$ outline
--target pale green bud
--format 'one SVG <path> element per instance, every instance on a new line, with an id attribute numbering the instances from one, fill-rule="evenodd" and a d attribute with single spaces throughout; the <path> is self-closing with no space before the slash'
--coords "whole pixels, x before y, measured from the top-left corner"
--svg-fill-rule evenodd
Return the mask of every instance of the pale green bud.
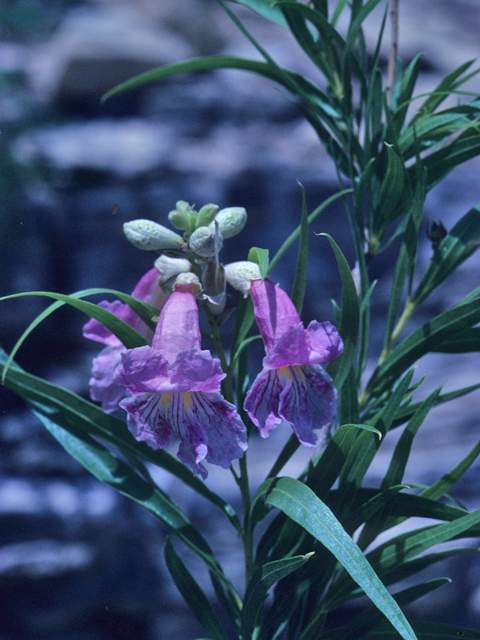
<path id="1" fill-rule="evenodd" d="M 247 213 L 244 207 L 229 207 L 221 210 L 215 215 L 215 220 L 218 224 L 218 228 L 224 239 L 226 239 L 234 236 L 241 232 L 245 225 L 247 220 Z M 211 227 L 214 223 L 213 221 L 210 225 Z"/>
<path id="2" fill-rule="evenodd" d="M 157 251 L 176 248 L 177 249 L 184 245 L 183 239 L 173 231 L 153 221 L 146 219 L 138 219 L 123 224 L 124 234 L 130 242 L 137 248 L 144 250 L 157 250 Z"/>
<path id="3" fill-rule="evenodd" d="M 240 261 L 225 265 L 224 268 L 226 280 L 231 286 L 241 292 L 245 298 L 248 296 L 252 281 L 261 279 L 260 270 L 258 264 L 248 261 Z"/>
<path id="4" fill-rule="evenodd" d="M 197 225 L 197 212 L 185 201 L 180 200 L 176 204 L 176 209 L 170 212 L 168 216 L 171 223 L 175 228 L 187 231 L 188 235 Z"/>
<path id="5" fill-rule="evenodd" d="M 203 226 L 197 228 L 190 237 L 189 242 L 189 247 L 193 252 L 202 257 L 213 257 L 222 248 L 223 240 L 221 233 L 215 230 L 215 227 L 208 226 Z"/>
<path id="6" fill-rule="evenodd" d="M 205 204 L 199 211 L 197 217 L 197 226 L 207 226 L 212 222 L 216 215 L 219 208 L 218 205 L 212 204 Z"/>
<path id="7" fill-rule="evenodd" d="M 185 258 L 179 258 L 171 257 L 163 254 L 155 260 L 154 265 L 160 274 L 160 285 L 168 284 L 171 279 L 182 273 L 191 271 L 192 266 L 189 260 Z"/>

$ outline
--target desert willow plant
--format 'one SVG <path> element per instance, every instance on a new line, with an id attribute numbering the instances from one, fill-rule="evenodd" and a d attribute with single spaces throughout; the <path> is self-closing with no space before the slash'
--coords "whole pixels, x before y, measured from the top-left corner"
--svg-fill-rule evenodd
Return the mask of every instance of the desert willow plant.
<path id="1" fill-rule="evenodd" d="M 268 247 L 253 247 L 240 263 L 221 264 L 221 246 L 248 232 L 247 212 L 241 207 L 206 205 L 197 210 L 180 199 L 166 220 L 134 220 L 124 225 L 127 239 L 146 253 L 146 272 L 131 295 L 97 288 L 68 295 L 39 292 L 18 295 L 44 295 L 55 300 L 26 330 L 10 355 L 2 354 L 3 383 L 21 395 L 55 438 L 94 475 L 149 510 L 172 534 L 165 544 L 166 567 L 209 639 L 300 640 L 378 638 L 392 639 L 480 637 L 480 633 L 439 623 L 408 623 L 401 608 L 448 582 L 447 577 L 414 583 L 417 573 L 446 558 L 477 551 L 470 546 L 435 548 L 442 542 L 480 536 L 480 513 L 446 503 L 444 497 L 478 457 L 480 442 L 447 474 L 426 487 L 411 487 L 405 471 L 414 438 L 432 408 L 474 391 L 480 383 L 445 394 L 440 387 L 422 399 L 420 382 L 413 382 L 415 362 L 430 351 L 455 354 L 480 351 L 480 287 L 409 334 L 407 324 L 424 302 L 479 246 L 480 208 L 470 209 L 448 232 L 439 223 L 431 231 L 433 255 L 425 271 L 417 265 L 419 234 L 426 194 L 458 165 L 480 153 L 480 97 L 462 91 L 462 86 L 475 72 L 470 61 L 450 73 L 431 94 L 413 97 L 422 59 L 415 57 L 406 68 L 397 60 L 388 93 L 380 66 L 380 48 L 389 5 L 383 0 L 313 0 L 306 4 L 295 0 L 239 0 L 241 4 L 284 27 L 320 72 L 323 85 L 279 65 L 242 25 L 232 4 L 221 6 L 261 55 L 262 60 L 225 56 L 202 57 L 155 69 L 112 89 L 104 98 L 178 73 L 231 67 L 263 76 L 286 90 L 317 134 L 336 168 L 340 191 L 308 212 L 305 194 L 297 228 L 270 260 Z M 23 371 L 12 361 L 16 350 L 38 323 L 64 303 L 90 315 L 83 334 L 103 345 L 92 366 L 91 402 Z M 316 237 L 314 251 L 332 245 L 342 284 L 341 300 L 334 304 L 336 323 L 313 321 L 306 327 L 300 318 L 307 280 L 309 225 L 337 198 L 342 198 L 357 260 L 350 266 L 332 236 Z M 244 551 L 246 588 L 239 594 L 206 539 L 150 475 L 152 465 L 167 470 L 193 492 L 216 507 Z M 368 266 L 388 247 L 397 251 L 382 352 L 369 378 L 365 376 L 370 334 L 370 303 L 376 294 Z M 252 446 L 272 449 L 267 436 L 281 423 L 289 424 L 293 432 L 262 484 L 254 492 L 249 483 L 248 449 L 251 433 L 258 429 L 265 440 L 252 440 Z M 209 488 L 205 462 L 222 467 L 236 479 L 243 506 L 242 514 Z M 403 430 L 380 486 L 365 486 L 364 476 L 391 429 Z M 289 295 L 269 277 L 289 246 L 299 239 L 294 285 Z M 184 544 L 202 560 L 218 601 L 213 605 L 174 547 Z M 298 447 L 324 444 L 297 478 L 281 476 L 282 469 Z M 374 51 L 368 55 L 361 26 L 375 8 L 385 13 Z M 372 602 L 339 628 L 332 622 L 334 613 L 365 593 Z M 260 337 L 266 349 L 261 370 L 249 379 L 249 346 Z M 412 517 L 429 519 L 425 526 L 412 526 L 386 532 Z M 113 301 L 94 304 L 84 299 L 97 293 L 113 295 Z M 234 330 L 227 345 L 223 321 L 234 314 Z M 227 302 L 226 287 L 240 291 L 234 308 Z M 208 332 L 200 331 L 199 314 L 207 316 Z M 178 441 L 178 458 L 167 451 L 173 440 Z M 450 107 L 442 106 L 451 95 L 463 97 Z M 337 28 L 340 19 L 348 25 L 342 34 Z"/>

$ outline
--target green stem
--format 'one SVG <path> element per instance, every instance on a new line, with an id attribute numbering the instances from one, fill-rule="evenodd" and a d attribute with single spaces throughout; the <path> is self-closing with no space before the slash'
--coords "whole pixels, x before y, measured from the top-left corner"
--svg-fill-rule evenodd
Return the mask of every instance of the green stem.
<path id="1" fill-rule="evenodd" d="M 408 299 L 406 302 L 404 310 L 393 331 L 390 338 L 388 345 L 384 349 L 379 359 L 379 365 L 389 356 L 402 330 L 406 323 L 410 318 L 412 314 L 416 308 L 416 303 L 412 300 Z"/>

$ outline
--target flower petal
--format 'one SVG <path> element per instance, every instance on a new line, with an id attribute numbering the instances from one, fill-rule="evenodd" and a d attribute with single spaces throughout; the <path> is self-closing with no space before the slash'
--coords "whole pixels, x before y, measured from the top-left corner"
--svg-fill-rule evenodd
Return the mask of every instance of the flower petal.
<path id="1" fill-rule="evenodd" d="M 145 346 L 127 350 L 121 354 L 121 362 L 117 369 L 116 376 L 119 382 L 134 394 L 166 392 L 171 390 L 168 384 L 168 377 L 167 373 L 168 363 L 160 352 L 148 346 Z"/>
<path id="2" fill-rule="evenodd" d="M 278 410 L 280 398 L 280 394 L 283 388 L 277 370 L 271 370 L 263 369 L 257 376 L 245 399 L 244 408 L 254 423 L 259 429 L 262 437 L 266 438 L 283 419 L 279 415 Z"/>
<path id="3" fill-rule="evenodd" d="M 164 403 L 161 402 L 161 394 L 143 394 L 129 397 L 120 402 L 120 406 L 127 411 L 127 423 L 130 430 L 138 441 L 145 441 L 152 449 L 167 448 L 172 443 L 174 433 L 165 411 Z"/>
<path id="4" fill-rule="evenodd" d="M 296 326 L 301 324 L 301 320 L 297 312 L 293 303 L 286 292 L 266 278 L 262 283 L 260 280 L 254 280 L 251 285 L 250 292 L 254 306 L 256 320 L 266 346 L 267 351 L 273 347 L 276 340 L 280 338 L 291 326 Z"/>
<path id="5" fill-rule="evenodd" d="M 247 448 L 247 433 L 246 428 L 237 412 L 236 407 L 224 399 L 220 393 L 207 393 L 199 392 L 191 394 L 192 402 L 191 411 L 195 416 L 207 435 L 208 439 L 208 451 L 206 457 L 208 462 L 228 469 L 233 460 L 241 457 Z"/>
<path id="6" fill-rule="evenodd" d="M 92 317 L 83 327 L 83 336 L 88 339 L 98 342 L 113 346 L 120 345 L 121 341 L 108 329 L 102 324 Z M 97 305 L 109 311 L 119 318 L 125 305 L 120 300 L 115 300 L 114 302 L 104 301 L 99 302 Z"/>
<path id="7" fill-rule="evenodd" d="M 115 346 L 107 346 L 93 359 L 92 370 L 92 376 L 89 381 L 90 387 L 90 395 L 93 400 L 101 403 L 102 408 L 106 413 L 111 413 L 118 409 L 118 404 L 125 396 L 125 388 L 114 376 L 116 368 L 121 361 L 121 353 L 126 350 L 121 343 Z"/>
<path id="8" fill-rule="evenodd" d="M 317 435 L 312 431 L 326 427 L 336 414 L 336 392 L 331 379 L 321 366 L 314 366 L 298 366 L 288 367 L 290 378 L 285 384 L 280 397 L 278 412 L 283 419 L 290 423 L 300 442 L 308 446 L 314 446 L 317 442 Z"/>
<path id="9" fill-rule="evenodd" d="M 169 366 L 168 373 L 172 385 L 175 385 L 177 391 L 194 391 L 215 392 L 219 390 L 221 381 L 227 376 L 222 370 L 220 362 L 218 358 L 213 358 L 209 351 L 200 349 L 197 347 L 189 351 L 183 351 L 178 354 L 174 363 Z"/>
<path id="10" fill-rule="evenodd" d="M 244 407 L 252 420 L 259 429 L 262 437 L 267 437 L 278 424 L 284 421 L 289 423 L 302 444 L 312 446 L 316 444 L 317 437 L 313 430 L 325 427 L 334 417 L 336 410 L 336 391 L 328 374 L 319 365 L 313 366 L 294 366 L 271 370 L 265 369 L 258 375 L 246 397 Z"/>
<path id="11" fill-rule="evenodd" d="M 303 365 L 324 364 L 341 355 L 343 348 L 343 343 L 335 327 L 329 322 L 318 323 L 314 319 L 305 330 L 301 323 L 295 326 L 290 326 L 275 342 L 274 346 L 268 351 L 263 363 L 264 368 L 278 368 L 293 365 Z"/>
<path id="12" fill-rule="evenodd" d="M 194 295 L 188 291 L 174 291 L 170 296 L 164 306 L 156 329 L 152 344 L 155 349 L 162 353 L 170 364 L 174 363 L 179 352 L 191 350 L 195 347 L 200 347 L 201 337 L 198 316 L 198 308 Z"/>

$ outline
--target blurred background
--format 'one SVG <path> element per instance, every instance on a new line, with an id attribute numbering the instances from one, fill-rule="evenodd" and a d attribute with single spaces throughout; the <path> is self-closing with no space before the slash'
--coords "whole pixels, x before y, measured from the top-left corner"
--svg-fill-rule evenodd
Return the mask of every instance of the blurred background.
<path id="1" fill-rule="evenodd" d="M 297 180 L 305 186 L 309 211 L 338 190 L 333 165 L 298 109 L 268 81 L 236 71 L 182 75 L 100 102 L 101 95 L 117 83 L 153 67 L 199 55 L 228 54 L 259 57 L 214 0 L 19 0 L 3 0 L 0 6 L 0 295 L 41 290 L 69 293 L 96 285 L 130 292 L 141 275 L 151 266 L 153 255 L 133 249 L 123 237 L 122 223 L 141 216 L 163 223 L 179 198 L 196 205 L 245 206 L 250 218 L 242 234 L 224 244 L 223 262 L 245 259 L 250 246 L 268 247 L 272 256 L 300 220 L 301 193 Z M 193 638 L 203 633 L 183 607 L 164 567 L 162 545 L 166 531 L 148 514 L 90 476 L 64 452 L 14 395 L 0 388 L 0 640 L 99 640 Z M 400 0 L 400 56 L 406 64 L 419 52 L 424 53 L 419 93 L 433 88 L 450 70 L 479 55 L 480 14 L 476 0 Z M 18 353 L 17 362 L 29 371 L 87 396 L 91 359 L 99 349 L 81 337 L 81 328 L 86 319 L 78 312 L 62 309 L 38 327 Z M 457 463 L 479 438 L 478 392 L 433 412 L 418 437 L 406 478 L 412 482 L 431 483 Z M 435 619 L 480 628 L 480 564 L 465 557 L 440 568 L 453 582 L 409 610 L 413 619 Z M 478 158 L 459 168 L 429 194 L 424 219 L 441 220 L 447 229 L 480 199 Z M 209 506 L 185 494 L 165 473 L 156 471 L 160 485 L 177 499 L 193 523 L 202 529 L 232 576 L 241 575 L 241 559 L 236 554 L 237 542 Z M 304 319 L 333 320 L 332 298 L 339 298 L 339 278 L 327 240 L 312 235 L 308 291 Z M 278 63 L 319 79 L 286 31 L 238 6 L 235 11 Z M 462 356 L 457 359 L 438 354 L 422 360 L 418 375 L 427 375 L 422 394 L 447 381 L 446 391 L 478 382 L 478 358 Z M 0 345 L 9 351 L 30 321 L 48 305 L 44 298 L 30 297 L 1 303 Z M 479 282 L 480 268 L 476 254 L 429 302 L 409 330 L 453 303 Z M 312 231 L 332 233 L 353 267 L 353 253 L 340 200 L 312 224 Z M 372 278 L 379 278 L 374 301 L 374 322 L 385 322 L 392 271 L 392 254 L 387 251 L 372 263 Z M 269 466 L 268 451 L 277 452 L 290 433 L 281 428 L 261 447 L 251 447 L 253 477 L 258 483 Z M 480 469 L 477 464 L 455 490 L 455 497 L 471 508 L 480 507 L 478 495 Z M 237 506 L 233 483 L 225 484 L 225 472 L 211 467 L 208 483 Z M 294 246 L 272 275 L 288 291 L 293 281 Z M 375 487 L 396 440 L 392 437 L 368 475 Z M 373 48 L 382 15 L 379 11 L 366 24 L 367 41 Z M 288 470 L 295 474 L 313 452 L 299 452 Z M 429 262 L 432 248 L 422 227 L 422 266 Z M 480 80 L 473 78 L 467 89 L 480 92 Z M 389 41 L 387 32 L 382 56 L 386 67 Z M 372 340 L 372 358 L 379 355 L 380 345 Z M 196 567 L 200 581 L 207 581 L 200 567 Z"/>

